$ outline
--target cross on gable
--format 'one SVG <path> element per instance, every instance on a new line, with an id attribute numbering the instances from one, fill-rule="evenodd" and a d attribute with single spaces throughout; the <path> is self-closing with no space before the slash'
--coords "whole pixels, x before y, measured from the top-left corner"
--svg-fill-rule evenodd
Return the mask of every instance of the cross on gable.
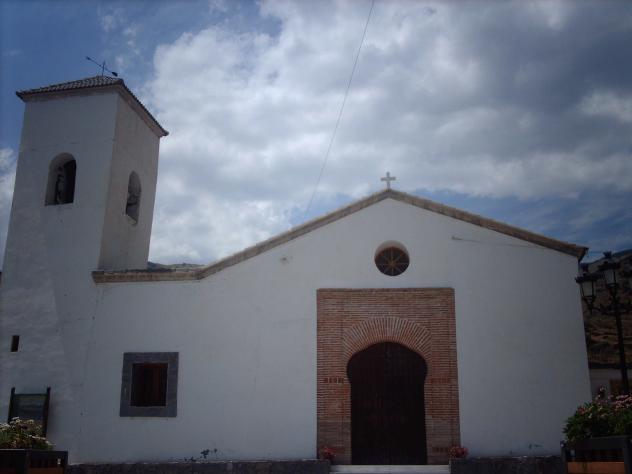
<path id="1" fill-rule="evenodd" d="M 386 176 L 381 178 L 381 182 L 382 181 L 386 182 L 387 189 L 391 189 L 391 185 L 390 182 L 396 180 L 396 177 L 392 177 L 390 176 L 390 172 L 386 171 Z"/>

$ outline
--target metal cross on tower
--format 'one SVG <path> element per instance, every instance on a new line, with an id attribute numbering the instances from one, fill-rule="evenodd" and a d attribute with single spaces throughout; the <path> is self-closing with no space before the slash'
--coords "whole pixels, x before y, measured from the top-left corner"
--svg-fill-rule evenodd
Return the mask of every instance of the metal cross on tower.
<path id="1" fill-rule="evenodd" d="M 386 171 L 386 176 L 381 178 L 381 182 L 382 181 L 386 182 L 387 189 L 391 189 L 391 185 L 390 182 L 396 180 L 396 177 L 392 177 L 390 176 L 390 172 Z"/>
<path id="2" fill-rule="evenodd" d="M 90 57 L 86 55 L 86 59 L 92 62 L 101 68 L 101 76 L 104 76 L 104 72 L 107 71 L 113 75 L 113 76 L 118 77 L 118 73 L 113 71 L 112 71 L 106 67 L 106 64 L 104 60 L 102 63 L 99 63 Z"/>

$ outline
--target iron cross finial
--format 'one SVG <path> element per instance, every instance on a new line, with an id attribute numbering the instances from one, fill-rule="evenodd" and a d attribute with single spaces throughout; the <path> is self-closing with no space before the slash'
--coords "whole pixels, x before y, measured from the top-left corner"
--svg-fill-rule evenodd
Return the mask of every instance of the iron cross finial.
<path id="1" fill-rule="evenodd" d="M 382 181 L 386 182 L 387 189 L 391 189 L 391 183 L 389 182 L 396 180 L 396 177 L 392 177 L 390 176 L 390 172 L 386 171 L 386 176 L 381 178 L 381 182 Z"/>

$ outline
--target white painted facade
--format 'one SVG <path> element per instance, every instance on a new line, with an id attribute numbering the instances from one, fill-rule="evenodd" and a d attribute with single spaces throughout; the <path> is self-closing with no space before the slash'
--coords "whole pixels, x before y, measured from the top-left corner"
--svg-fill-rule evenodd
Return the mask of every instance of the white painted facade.
<path id="1" fill-rule="evenodd" d="M 461 443 L 472 455 L 557 454 L 564 420 L 591 395 L 579 293 L 573 277 L 578 273 L 576 257 L 388 198 L 197 281 L 94 283 L 90 272 L 98 268 L 137 268 L 146 265 L 158 154 L 158 137 L 150 131 L 116 92 L 27 103 L 0 297 L 2 355 L 0 365 L 0 417 L 6 417 L 10 387 L 19 392 L 53 390 L 48 437 L 61 449 L 69 449 L 72 462 L 180 459 L 196 457 L 207 448 L 216 459 L 315 458 L 316 452 L 316 291 L 320 288 L 365 288 L 452 287 L 455 292 Z M 119 417 L 123 352 L 179 352 L 178 405 L 176 418 Z M 73 205 L 43 206 L 48 162 L 61 151 L 77 158 L 77 188 Z M 386 241 L 400 241 L 410 253 L 410 267 L 395 278 L 381 274 L 372 262 L 377 248 Z M 144 203 L 136 230 L 120 216 L 130 169 L 141 173 Z M 20 334 L 20 351 L 9 353 L 11 334 Z"/>

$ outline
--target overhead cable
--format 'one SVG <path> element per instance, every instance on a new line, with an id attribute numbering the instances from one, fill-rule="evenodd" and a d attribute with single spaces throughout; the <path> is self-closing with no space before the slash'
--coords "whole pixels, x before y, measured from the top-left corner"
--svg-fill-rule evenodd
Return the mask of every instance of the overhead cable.
<path id="1" fill-rule="evenodd" d="M 329 157 L 341 120 L 344 109 L 355 72 L 357 67 L 358 61 L 366 35 L 369 23 L 374 6 L 376 0 L 372 0 L 371 5 L 364 28 L 360 44 L 358 48 L 342 102 L 328 147 L 315 185 L 309 201 L 305 211 L 304 217 L 306 217 L 312 204 L 320 182 L 327 164 Z"/>

